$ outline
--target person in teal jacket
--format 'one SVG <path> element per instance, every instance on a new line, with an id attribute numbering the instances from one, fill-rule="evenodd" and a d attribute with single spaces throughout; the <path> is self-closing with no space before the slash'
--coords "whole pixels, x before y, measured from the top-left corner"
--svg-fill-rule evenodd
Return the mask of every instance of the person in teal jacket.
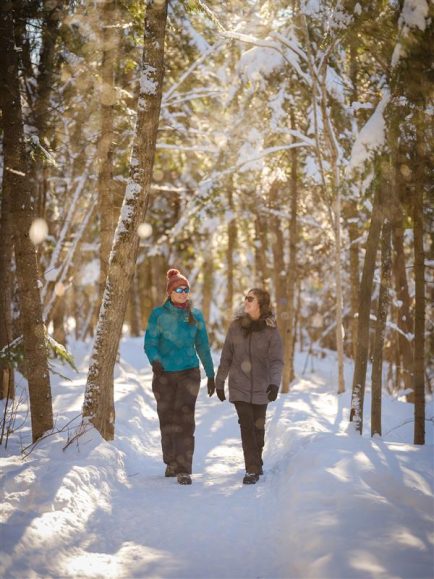
<path id="1" fill-rule="evenodd" d="M 205 323 L 202 313 L 190 305 L 190 286 L 187 278 L 176 269 L 170 269 L 167 273 L 167 299 L 163 305 L 153 309 L 149 318 L 144 341 L 144 349 L 153 369 L 152 389 L 157 403 L 157 411 L 160 425 L 163 460 L 166 465 L 165 477 L 176 476 L 179 484 L 191 484 L 192 462 L 194 450 L 195 406 L 200 386 L 199 359 L 204 367 L 208 380 L 208 393 L 211 397 L 215 390 L 214 370 Z"/>

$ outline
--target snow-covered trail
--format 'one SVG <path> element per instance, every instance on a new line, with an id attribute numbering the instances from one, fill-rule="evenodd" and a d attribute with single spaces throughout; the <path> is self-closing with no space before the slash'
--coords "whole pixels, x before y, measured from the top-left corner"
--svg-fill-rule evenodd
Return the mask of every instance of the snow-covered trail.
<path id="1" fill-rule="evenodd" d="M 185 487 L 163 477 L 158 421 L 150 385 L 151 374 L 144 358 L 141 339 L 122 342 L 121 361 L 116 370 L 116 440 L 107 444 L 92 430 L 64 452 L 65 435 L 55 435 L 35 449 L 24 463 L 12 453 L 1 456 L 0 497 L 3 505 L 0 532 L 0 576 L 6 578 L 56 577 L 271 578 L 300 578 L 337 579 L 391 577 L 419 578 L 432 577 L 434 550 L 434 520 L 432 446 L 415 447 L 405 442 L 409 437 L 401 425 L 408 417 L 408 406 L 388 398 L 384 406 L 385 431 L 391 432 L 388 442 L 359 437 L 347 432 L 349 395 L 335 396 L 335 366 L 333 361 L 316 362 L 316 371 L 299 380 L 292 392 L 269 405 L 265 453 L 265 474 L 257 485 L 242 486 L 243 463 L 238 424 L 233 406 L 214 397 L 209 399 L 203 386 L 198 399 L 193 485 Z M 72 418 L 80 410 L 88 350 L 79 344 L 74 354 L 84 373 L 70 382 L 57 383 L 55 401 L 59 424 Z M 427 436 L 432 445 L 432 429 Z"/>

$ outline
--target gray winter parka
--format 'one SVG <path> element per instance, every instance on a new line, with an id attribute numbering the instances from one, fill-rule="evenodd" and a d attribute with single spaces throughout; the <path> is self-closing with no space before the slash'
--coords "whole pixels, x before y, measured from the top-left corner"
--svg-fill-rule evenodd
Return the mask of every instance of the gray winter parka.
<path id="1" fill-rule="evenodd" d="M 216 377 L 216 389 L 223 389 L 226 378 L 229 374 L 229 402 L 236 402 L 241 401 L 255 404 L 265 404 L 269 402 L 266 390 L 270 384 L 280 385 L 282 375 L 283 361 L 282 342 L 274 318 L 271 316 L 254 323 L 247 315 L 233 321 L 229 328 L 223 348 L 219 366 Z"/>

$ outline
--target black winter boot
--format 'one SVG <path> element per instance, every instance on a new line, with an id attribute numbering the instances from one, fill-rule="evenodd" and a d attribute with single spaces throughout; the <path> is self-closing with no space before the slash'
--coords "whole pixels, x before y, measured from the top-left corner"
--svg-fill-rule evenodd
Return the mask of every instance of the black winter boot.
<path id="1" fill-rule="evenodd" d="M 165 477 L 174 477 L 176 476 L 175 467 L 170 466 L 172 465 L 167 465 L 165 472 Z"/>
<path id="2" fill-rule="evenodd" d="M 259 474 L 253 473 L 246 473 L 243 479 L 243 484 L 256 484 L 256 483 L 259 479 Z"/>
<path id="3" fill-rule="evenodd" d="M 190 475 L 187 473 L 178 473 L 177 476 L 177 482 L 182 485 L 190 485 L 192 484 L 192 480 Z"/>

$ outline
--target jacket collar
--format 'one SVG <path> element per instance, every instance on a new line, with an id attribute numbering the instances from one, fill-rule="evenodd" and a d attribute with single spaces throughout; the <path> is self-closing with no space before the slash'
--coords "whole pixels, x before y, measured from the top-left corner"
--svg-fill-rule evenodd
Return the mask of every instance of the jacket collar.
<path id="1" fill-rule="evenodd" d="M 184 315 L 189 312 L 187 308 L 178 308 L 175 306 L 173 304 L 170 300 L 171 299 L 167 299 L 163 306 L 167 311 L 176 313 L 180 315 Z"/>
<path id="2" fill-rule="evenodd" d="M 253 320 L 249 315 L 245 313 L 243 309 L 240 309 L 235 315 L 235 320 L 239 321 L 241 326 L 247 334 L 251 332 L 263 330 L 267 327 L 275 328 L 277 326 L 275 316 L 271 313 L 265 316 L 261 316 L 258 320 Z"/>

